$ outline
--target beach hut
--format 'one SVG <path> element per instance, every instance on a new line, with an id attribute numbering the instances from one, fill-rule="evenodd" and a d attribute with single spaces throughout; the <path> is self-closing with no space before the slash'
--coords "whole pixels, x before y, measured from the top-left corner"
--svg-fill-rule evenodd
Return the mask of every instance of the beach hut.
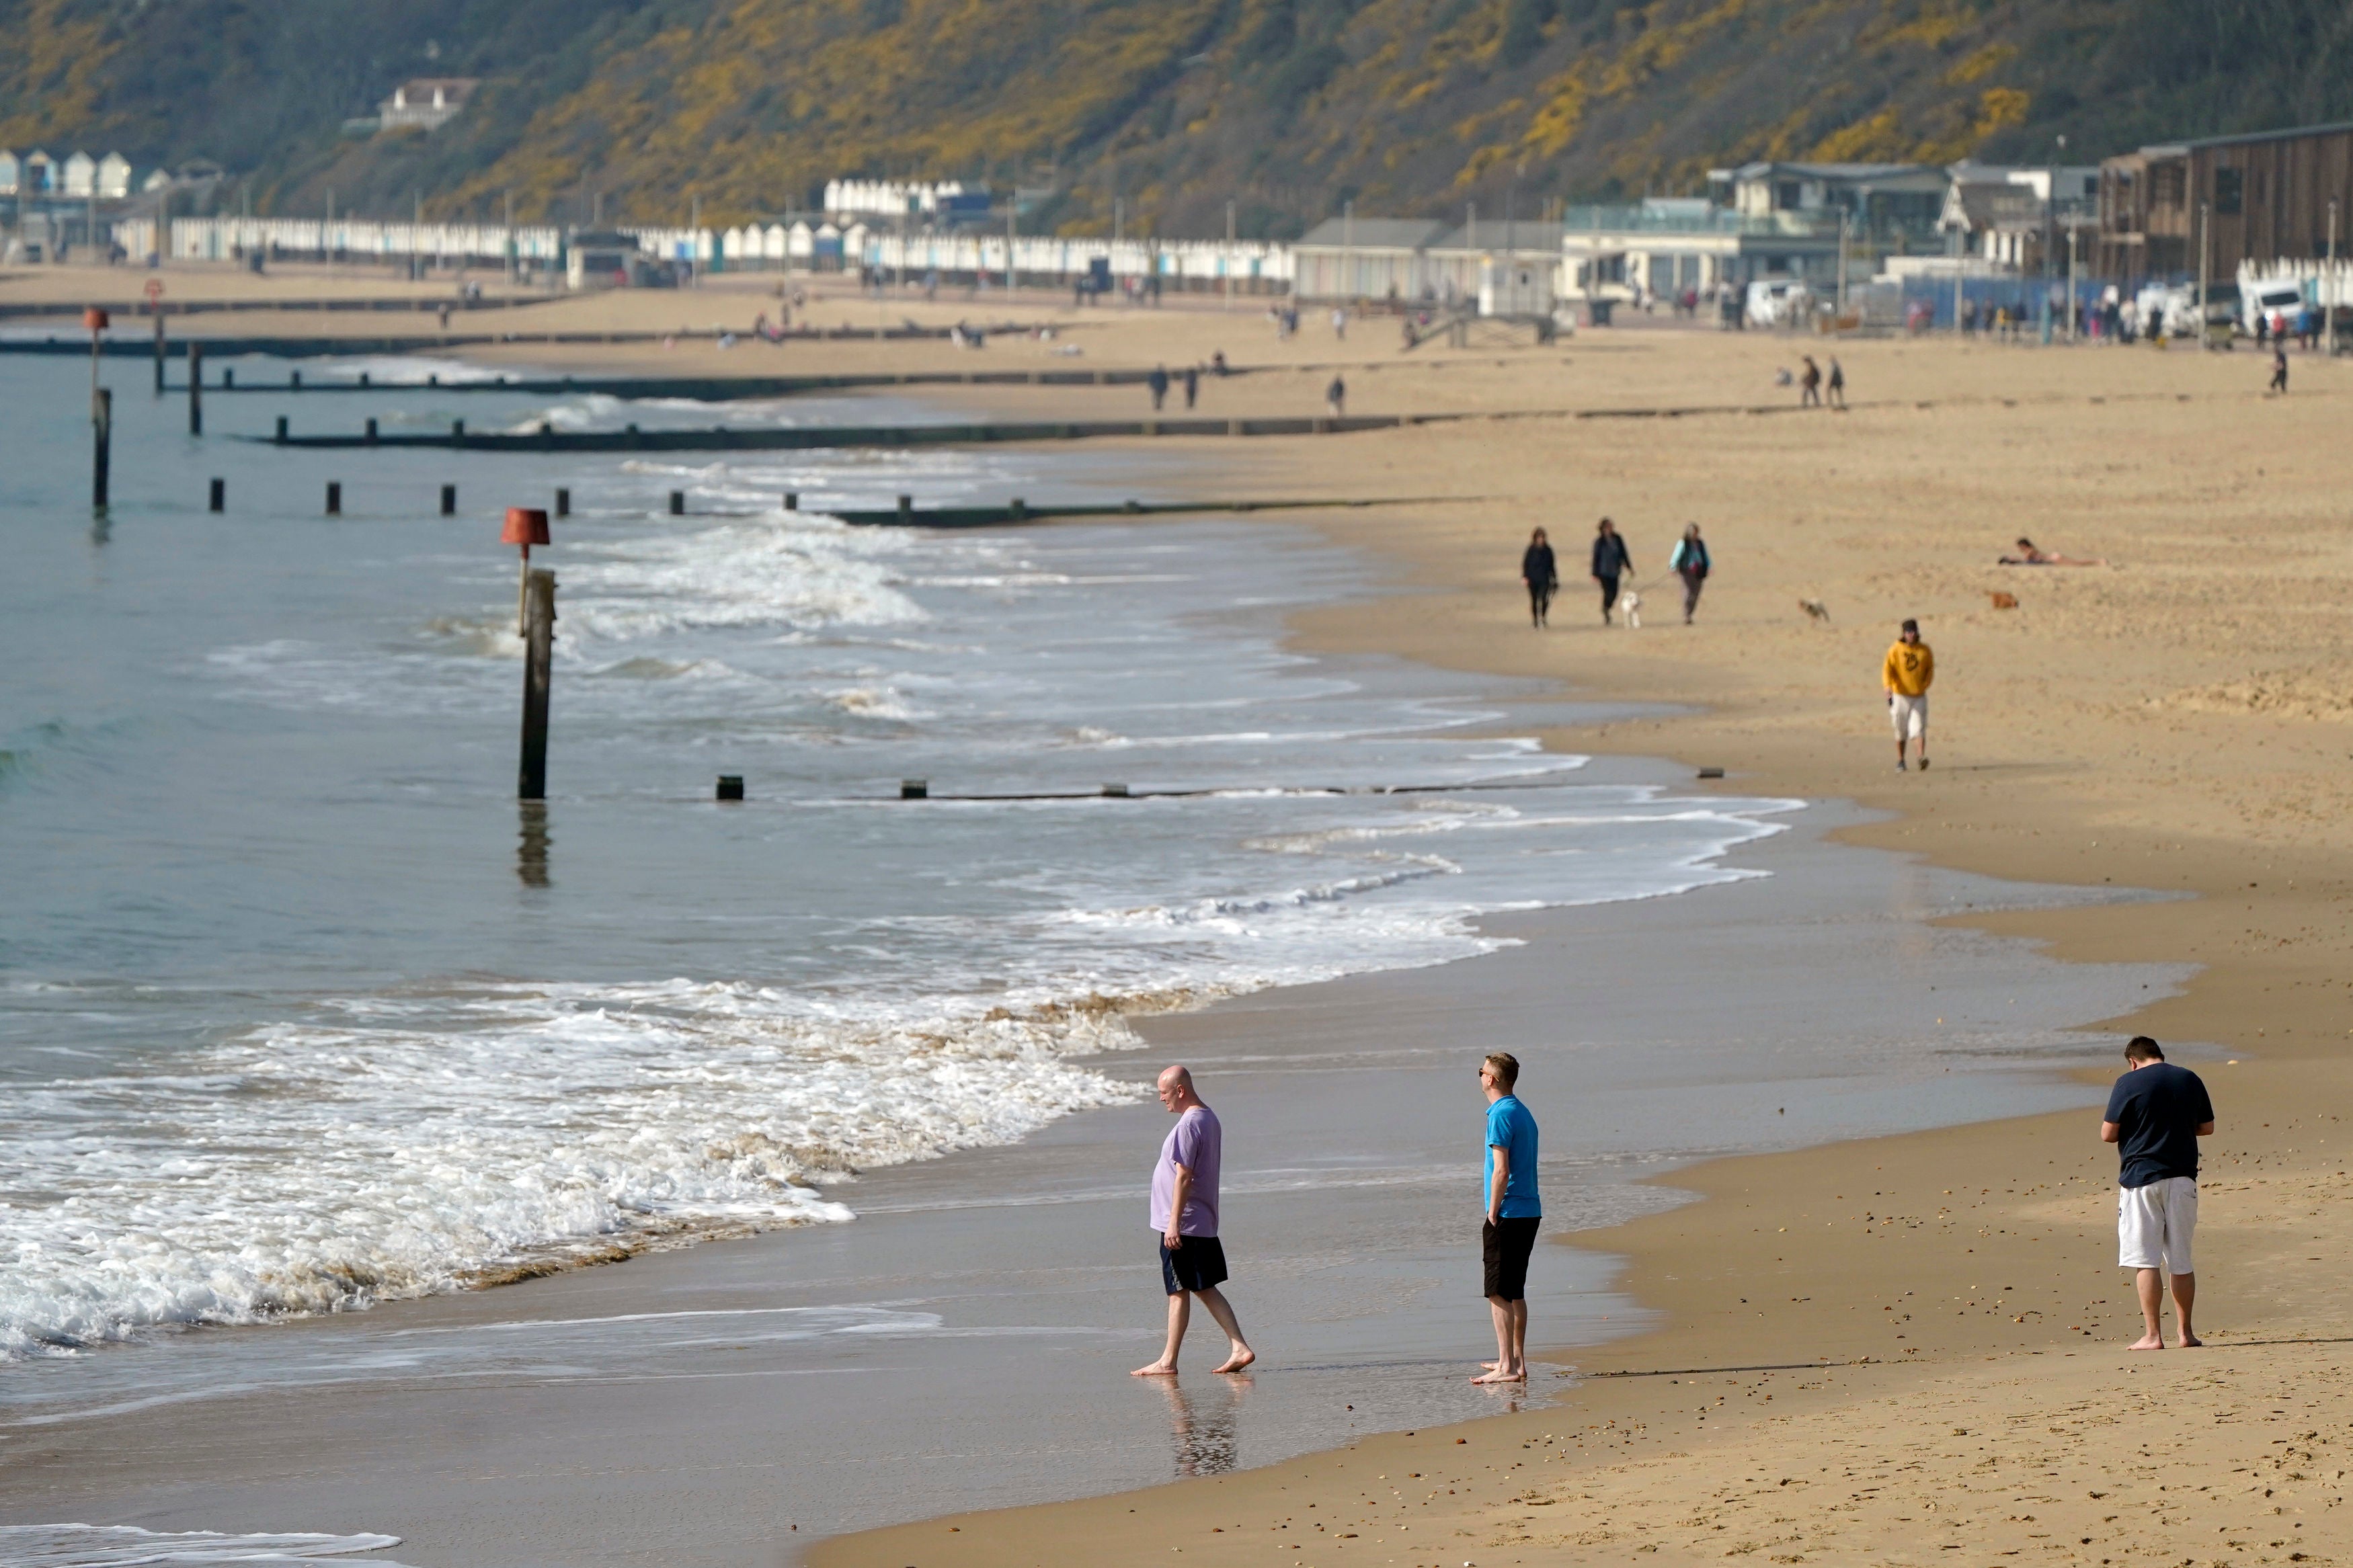
<path id="1" fill-rule="evenodd" d="M 121 199 L 128 196 L 131 189 L 132 166 L 119 152 L 111 152 L 97 163 L 95 174 L 95 188 L 97 195 L 108 199 Z"/>
<path id="2" fill-rule="evenodd" d="M 96 161 L 84 152 L 77 151 L 68 156 L 62 166 L 63 194 L 69 197 L 88 197 L 93 194 L 97 166 Z"/>
<path id="3" fill-rule="evenodd" d="M 0 150 L 0 195 L 15 195 L 20 194 L 23 169 L 22 159 L 11 151 Z"/>
<path id="4" fill-rule="evenodd" d="M 55 190 L 58 177 L 55 162 L 44 150 L 35 149 L 25 156 L 21 167 L 22 181 L 20 190 L 24 195 L 44 195 Z"/>

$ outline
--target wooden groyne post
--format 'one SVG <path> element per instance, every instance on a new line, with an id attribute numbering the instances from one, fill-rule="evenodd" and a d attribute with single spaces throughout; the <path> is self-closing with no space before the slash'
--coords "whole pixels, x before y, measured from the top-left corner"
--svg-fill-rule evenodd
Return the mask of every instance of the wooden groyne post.
<path id="1" fill-rule="evenodd" d="M 190 342 L 187 350 L 188 409 L 189 435 L 201 437 L 203 432 L 202 383 L 203 372 L 203 351 L 200 343 Z"/>
<path id="2" fill-rule="evenodd" d="M 160 399 L 165 395 L 166 337 L 164 318 L 159 304 L 153 306 L 154 315 L 153 369 L 153 395 Z"/>
<path id="3" fill-rule="evenodd" d="M 538 802 L 545 798 L 546 752 L 552 669 L 552 647 L 555 613 L 555 574 L 544 569 L 529 572 L 525 582 L 524 683 L 519 777 L 519 799 Z"/>
<path id="4" fill-rule="evenodd" d="M 91 410 L 93 445 L 92 508 L 98 514 L 107 511 L 110 502 L 111 389 L 100 388 L 93 391 Z"/>

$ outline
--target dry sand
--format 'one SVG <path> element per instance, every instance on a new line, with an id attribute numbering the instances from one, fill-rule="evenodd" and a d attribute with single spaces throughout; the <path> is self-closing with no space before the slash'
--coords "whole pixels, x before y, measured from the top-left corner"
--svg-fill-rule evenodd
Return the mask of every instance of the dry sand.
<path id="1" fill-rule="evenodd" d="M 1852 798 L 1892 814 L 1852 838 L 2005 878 L 2154 888 L 2195 898 L 1989 918 L 2071 958 L 2197 963 L 2203 972 L 2131 1026 L 2234 1056 L 2206 1069 L 2218 1106 L 2201 1236 L 2200 1352 L 2134 1354 L 2130 1280 L 2112 1266 L 2114 1159 L 2085 1116 L 2045 1117 L 1715 1164 L 1671 1178 L 1710 1200 L 1573 1241 L 1624 1258 L 1624 1289 L 1663 1315 L 1658 1331 L 1565 1358 L 1581 1380 L 1565 1405 L 1125 1497 L 934 1521 L 827 1542 L 811 1560 L 839 1565 L 1203 1562 L 1430 1564 L 1632 1561 L 2219 1563 L 2331 1562 L 2353 1552 L 2341 1502 L 2353 1412 L 2337 1287 L 2349 1228 L 2343 1163 L 2353 844 L 2353 657 L 2340 625 L 2349 576 L 2341 452 L 2353 368 L 2296 355 L 2292 395 L 2267 399 L 2257 355 L 1888 341 L 1841 343 L 1854 408 L 1846 414 L 1698 412 L 1793 402 L 1772 373 L 1831 344 L 1767 335 L 1630 327 L 1538 348 L 1398 354 L 1393 323 L 1276 343 L 1250 304 L 1072 313 L 1040 294 L 1011 313 L 1085 325 L 1053 341 L 999 340 L 976 355 L 930 343 L 585 352 L 567 363 L 696 374 L 1186 363 L 1222 348 L 1237 364 L 1318 366 L 1209 385 L 1203 412 L 1314 409 L 1330 363 L 1348 364 L 1352 412 L 1491 411 L 1529 417 L 1306 440 L 1198 443 L 1205 495 L 1453 495 L 1457 503 L 1326 516 L 1332 535 L 1394 560 L 1409 596 L 1301 617 L 1310 646 L 1389 651 L 1447 668 L 1558 678 L 1578 696 L 1681 701 L 1690 710 L 1554 740 L 1725 767 L 1727 789 Z M 1579 571 L 1594 518 L 1618 518 L 1647 585 L 1684 521 L 1703 523 L 1718 563 L 1695 628 L 1677 626 L 1671 584 L 1646 590 L 1642 632 L 1599 628 Z M 1916 614 L 1938 656 L 1933 773 L 1894 773 L 1875 672 L 1895 618 Z M 747 323 L 760 289 L 597 298 L 514 313 L 551 326 Z M 1533 523 L 1551 526 L 1569 585 L 1547 635 L 1527 629 L 1515 561 Z M 990 319 L 1005 296 L 923 306 L 819 295 L 817 321 Z M 974 388 L 990 410 L 1100 409 L 1137 391 Z M 2112 568 L 2019 571 L 1991 563 L 2018 532 Z M 1694 412 L 1676 418 L 1572 416 L 1636 408 Z"/>

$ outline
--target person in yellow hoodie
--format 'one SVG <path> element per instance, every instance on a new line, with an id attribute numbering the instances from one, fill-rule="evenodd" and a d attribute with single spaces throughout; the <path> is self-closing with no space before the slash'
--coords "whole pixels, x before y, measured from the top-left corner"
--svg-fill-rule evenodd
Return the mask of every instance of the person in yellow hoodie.
<path id="1" fill-rule="evenodd" d="M 1928 693 L 1935 674 L 1933 652 L 1921 639 L 1916 619 L 1903 620 L 1898 640 L 1888 649 L 1883 667 L 1883 677 L 1896 742 L 1899 772 L 1906 770 L 1906 740 L 1917 739 L 1919 768 L 1930 766 L 1927 753 Z"/>

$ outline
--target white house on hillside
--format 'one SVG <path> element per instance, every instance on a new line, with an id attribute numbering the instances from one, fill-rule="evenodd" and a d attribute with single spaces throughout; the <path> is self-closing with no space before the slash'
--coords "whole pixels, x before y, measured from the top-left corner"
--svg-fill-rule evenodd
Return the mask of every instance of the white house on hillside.
<path id="1" fill-rule="evenodd" d="M 460 78 L 413 79 L 396 87 L 392 95 L 379 104 L 379 125 L 382 130 L 411 129 L 436 130 L 461 111 L 479 85 L 479 79 Z"/>

